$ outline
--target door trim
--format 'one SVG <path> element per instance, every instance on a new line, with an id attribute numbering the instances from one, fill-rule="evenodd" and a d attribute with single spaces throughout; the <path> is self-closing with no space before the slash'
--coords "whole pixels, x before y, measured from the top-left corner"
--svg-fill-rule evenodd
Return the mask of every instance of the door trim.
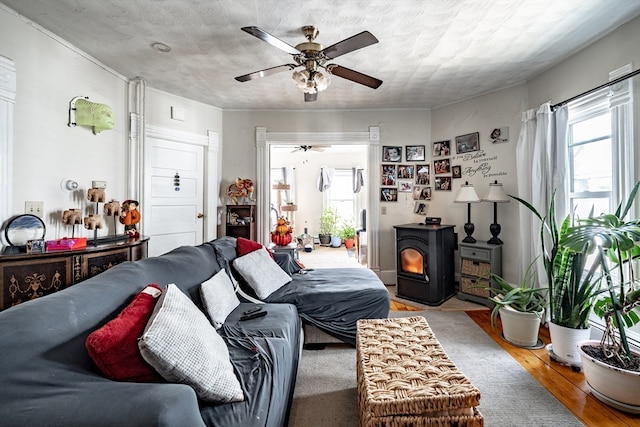
<path id="1" fill-rule="evenodd" d="M 258 197 L 257 210 L 257 240 L 263 243 L 268 242 L 269 231 L 269 199 L 266 195 L 270 193 L 270 151 L 271 145 L 299 145 L 303 143 L 317 144 L 322 143 L 337 145 L 367 145 L 368 149 L 367 159 L 368 195 L 366 207 L 367 211 L 367 222 L 368 252 L 367 261 L 368 267 L 374 271 L 379 272 L 379 217 L 373 212 L 380 212 L 380 203 L 377 186 L 372 184 L 380 181 L 379 165 L 381 161 L 381 154 L 379 134 L 379 127 L 370 126 L 368 132 L 268 132 L 266 127 L 257 127 L 255 136 L 257 153 L 256 161 L 257 193 L 265 197 Z"/>

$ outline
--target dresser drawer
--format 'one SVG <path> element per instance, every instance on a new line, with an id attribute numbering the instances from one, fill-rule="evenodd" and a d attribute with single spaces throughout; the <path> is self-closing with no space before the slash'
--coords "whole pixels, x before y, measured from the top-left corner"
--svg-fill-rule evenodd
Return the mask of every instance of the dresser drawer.
<path id="1" fill-rule="evenodd" d="M 491 262 L 491 252 L 489 249 L 465 247 L 461 246 L 460 249 L 460 256 L 463 258 L 472 258 L 476 260 L 481 260 Z"/>

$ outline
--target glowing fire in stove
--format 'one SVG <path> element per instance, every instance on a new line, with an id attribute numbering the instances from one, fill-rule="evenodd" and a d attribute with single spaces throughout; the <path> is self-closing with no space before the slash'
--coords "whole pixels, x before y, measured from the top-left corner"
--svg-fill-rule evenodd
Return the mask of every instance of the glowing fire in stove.
<path id="1" fill-rule="evenodd" d="M 402 271 L 421 275 L 423 274 L 423 257 L 421 253 L 416 250 L 412 248 L 408 248 L 401 251 L 400 255 L 401 261 Z"/>

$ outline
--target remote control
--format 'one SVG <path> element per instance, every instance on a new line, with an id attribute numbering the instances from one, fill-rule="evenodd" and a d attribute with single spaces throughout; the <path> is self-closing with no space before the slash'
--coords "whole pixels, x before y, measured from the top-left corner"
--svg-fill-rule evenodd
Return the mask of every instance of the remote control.
<path id="1" fill-rule="evenodd" d="M 257 311 L 250 314 L 243 315 L 240 319 L 242 321 L 248 320 L 264 316 L 268 315 L 267 314 L 267 312 L 262 310 L 258 311 Z"/>
<path id="2" fill-rule="evenodd" d="M 248 315 L 262 310 L 262 307 L 258 306 L 251 308 L 243 312 L 244 315 Z"/>

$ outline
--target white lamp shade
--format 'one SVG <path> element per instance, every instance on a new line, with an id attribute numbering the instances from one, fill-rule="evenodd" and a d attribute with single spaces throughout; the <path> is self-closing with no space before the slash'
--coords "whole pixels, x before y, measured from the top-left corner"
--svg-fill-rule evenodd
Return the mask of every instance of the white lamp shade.
<path id="1" fill-rule="evenodd" d="M 483 201 L 498 203 L 506 203 L 510 202 L 508 195 L 504 192 L 503 185 L 497 182 L 491 183 L 490 182 L 489 191 L 483 199 Z"/>
<path id="2" fill-rule="evenodd" d="M 478 196 L 472 184 L 468 184 L 468 182 L 461 186 L 459 191 L 454 201 L 456 203 L 478 203 L 482 201 Z"/>

